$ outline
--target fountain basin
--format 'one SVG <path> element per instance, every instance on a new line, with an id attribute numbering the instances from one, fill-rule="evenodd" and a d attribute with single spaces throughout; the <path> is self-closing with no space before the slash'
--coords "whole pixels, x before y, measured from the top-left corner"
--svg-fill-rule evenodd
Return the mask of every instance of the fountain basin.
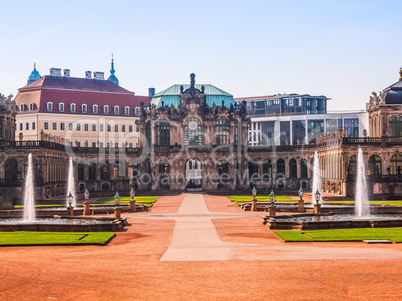
<path id="1" fill-rule="evenodd" d="M 56 232 L 115 232 L 122 231 L 127 224 L 126 218 L 120 218 L 104 217 L 98 218 L 64 217 L 56 216 L 53 218 L 39 218 L 34 222 L 26 222 L 17 218 L 4 218 L 0 219 L 0 231 L 6 232 L 19 231 L 33 231 Z"/>
<path id="2" fill-rule="evenodd" d="M 262 222 L 270 228 L 268 229 L 283 229 L 288 230 L 292 229 L 301 230 L 341 229 L 352 228 L 366 228 L 389 227 L 402 227 L 402 214 L 380 214 L 367 217 L 358 218 L 350 214 L 337 214 L 329 213 L 327 214 L 304 214 L 292 215 L 274 216 L 276 217 L 268 216 L 262 217 Z"/>

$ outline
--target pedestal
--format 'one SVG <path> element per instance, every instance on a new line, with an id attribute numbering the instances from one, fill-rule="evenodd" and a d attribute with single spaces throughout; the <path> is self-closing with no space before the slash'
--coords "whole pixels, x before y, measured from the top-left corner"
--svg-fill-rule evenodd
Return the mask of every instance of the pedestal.
<path id="1" fill-rule="evenodd" d="M 269 215 L 271 216 L 275 216 L 276 214 L 276 207 L 274 206 L 270 206 L 269 209 Z"/>
<path id="2" fill-rule="evenodd" d="M 299 200 L 298 203 L 298 208 L 297 212 L 299 213 L 303 213 L 307 211 L 306 210 L 304 207 L 304 200 Z"/>
<path id="3" fill-rule="evenodd" d="M 114 210 L 114 217 L 116 218 L 120 218 L 121 216 L 121 207 L 115 207 Z"/>
<path id="4" fill-rule="evenodd" d="M 134 200 L 130 200 L 130 205 L 129 212 L 136 212 L 136 201 Z"/>
<path id="5" fill-rule="evenodd" d="M 90 215 L 90 211 L 89 206 L 90 205 L 89 202 L 85 201 L 84 204 L 84 215 Z"/>
<path id="6" fill-rule="evenodd" d="M 321 213 L 321 204 L 315 204 L 314 207 L 314 213 L 317 214 L 317 213 Z"/>
<path id="7" fill-rule="evenodd" d="M 252 201 L 252 204 L 251 211 L 257 211 L 257 199 L 254 198 Z"/>
<path id="8" fill-rule="evenodd" d="M 67 214 L 70 216 L 74 216 L 74 207 L 67 207 Z"/>

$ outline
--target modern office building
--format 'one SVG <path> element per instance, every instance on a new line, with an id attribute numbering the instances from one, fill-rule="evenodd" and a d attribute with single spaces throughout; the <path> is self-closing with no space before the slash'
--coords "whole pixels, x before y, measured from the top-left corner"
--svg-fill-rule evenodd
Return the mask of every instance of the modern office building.
<path id="1" fill-rule="evenodd" d="M 249 145 L 254 146 L 291 145 L 304 144 L 312 142 L 318 137 L 344 130 L 347 137 L 358 137 L 363 135 L 363 131 L 369 129 L 368 122 L 368 112 L 364 110 L 360 111 L 328 112 L 327 105 L 327 97 L 323 96 L 313 96 L 306 94 L 301 95 L 297 94 L 278 94 L 280 95 L 240 98 L 235 99 L 238 104 L 244 101 L 247 103 L 247 113 L 251 120 L 248 137 Z"/>

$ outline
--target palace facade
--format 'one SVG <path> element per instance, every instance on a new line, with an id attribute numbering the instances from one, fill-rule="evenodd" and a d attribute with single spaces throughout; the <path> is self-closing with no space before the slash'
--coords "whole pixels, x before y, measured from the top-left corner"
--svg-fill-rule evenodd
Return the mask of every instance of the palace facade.
<path id="1" fill-rule="evenodd" d="M 112 194 L 117 190 L 123 194 L 128 193 L 132 186 L 143 193 L 168 192 L 178 192 L 187 189 L 200 189 L 204 191 L 224 191 L 247 190 L 255 186 L 261 191 L 278 190 L 294 193 L 301 187 L 307 190 L 311 189 L 312 167 L 315 150 L 317 151 L 322 171 L 321 177 L 324 191 L 342 195 L 354 195 L 357 149 L 362 148 L 370 185 L 369 190 L 371 197 L 390 198 L 402 196 L 402 156 L 400 152 L 402 144 L 402 73 L 398 82 L 371 97 L 367 112 L 370 127 L 360 126 L 357 135 L 349 135 L 344 124 L 332 132 L 299 142 L 276 143 L 275 139 L 268 144 L 249 145 L 250 116 L 247 112 L 247 101 L 236 102 L 232 95 L 212 85 L 195 83 L 195 74 L 191 75 L 190 85 L 174 85 L 153 96 L 148 106 L 144 101 L 138 104 L 138 117 L 131 119 L 127 125 L 132 125 L 138 132 L 138 140 L 133 148 L 126 144 L 72 144 L 45 133 L 30 141 L 15 138 L 18 125 L 15 120 L 19 113 L 12 98 L 1 97 L 0 139 L 0 190 L 3 204 L 15 201 L 21 197 L 28 153 L 32 153 L 35 160 L 38 198 L 44 198 L 66 194 L 67 167 L 69 158 L 74 159 L 77 190 L 82 192 L 86 189 L 95 194 Z"/>

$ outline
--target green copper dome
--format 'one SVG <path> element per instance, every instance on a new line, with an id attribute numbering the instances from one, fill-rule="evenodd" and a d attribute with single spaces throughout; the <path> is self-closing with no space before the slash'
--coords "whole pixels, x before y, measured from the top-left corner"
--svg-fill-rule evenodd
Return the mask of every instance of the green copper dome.
<path id="1" fill-rule="evenodd" d="M 229 108 L 231 104 L 234 105 L 236 104 L 232 95 L 212 85 L 208 84 L 195 84 L 195 88 L 201 90 L 204 85 L 204 92 L 206 96 L 206 102 L 208 106 L 212 106 L 215 103 L 216 106 L 221 106 L 223 100 L 225 106 Z M 180 103 L 180 87 L 182 86 L 184 91 L 190 88 L 190 84 L 181 84 L 183 85 L 176 84 L 158 93 L 153 96 L 150 102 L 150 106 L 154 104 L 158 107 L 160 107 L 163 101 L 164 105 L 169 107 L 173 104 L 177 108 Z"/>
<path id="2" fill-rule="evenodd" d="M 39 72 L 36 69 L 36 62 L 34 65 L 34 70 L 33 70 L 28 78 L 27 83 L 27 85 L 32 83 L 42 77 L 40 76 Z"/>

